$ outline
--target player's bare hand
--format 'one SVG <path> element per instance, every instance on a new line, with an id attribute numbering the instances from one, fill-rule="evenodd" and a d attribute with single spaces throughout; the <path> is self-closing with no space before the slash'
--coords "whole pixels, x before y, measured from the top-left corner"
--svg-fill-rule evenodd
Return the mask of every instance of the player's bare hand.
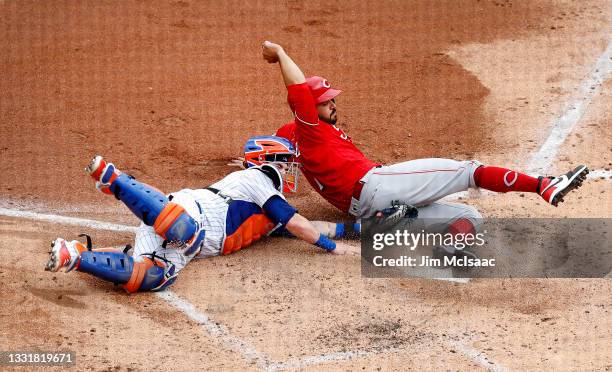
<path id="1" fill-rule="evenodd" d="M 279 58 L 279 54 L 283 52 L 283 48 L 279 45 L 271 42 L 269 41 L 265 41 L 262 45 L 262 55 L 265 60 L 269 63 L 274 63 L 278 62 Z"/>
<path id="2" fill-rule="evenodd" d="M 233 159 L 226 165 L 236 167 L 243 169 L 245 169 L 244 160 L 246 160 L 242 157 L 238 157 L 238 158 Z"/>
<path id="3" fill-rule="evenodd" d="M 359 256 L 361 255 L 361 252 L 360 247 L 351 245 L 347 243 L 339 241 L 336 241 L 336 249 L 330 252 L 337 255 Z"/>

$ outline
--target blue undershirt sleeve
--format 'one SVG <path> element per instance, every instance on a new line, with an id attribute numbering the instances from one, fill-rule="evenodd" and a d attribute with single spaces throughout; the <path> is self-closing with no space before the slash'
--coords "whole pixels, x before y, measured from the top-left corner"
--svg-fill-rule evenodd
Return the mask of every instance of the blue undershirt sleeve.
<path id="1" fill-rule="evenodd" d="M 267 217 L 271 219 L 275 223 L 285 226 L 288 222 L 297 212 L 297 210 L 281 197 L 277 195 L 274 195 L 265 202 L 262 208 Z"/>

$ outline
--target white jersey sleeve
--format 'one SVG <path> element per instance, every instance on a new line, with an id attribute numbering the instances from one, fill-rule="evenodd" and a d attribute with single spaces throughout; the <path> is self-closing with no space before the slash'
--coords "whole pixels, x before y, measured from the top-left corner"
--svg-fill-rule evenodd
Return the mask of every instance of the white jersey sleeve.
<path id="1" fill-rule="evenodd" d="M 234 172 L 230 174 L 220 181 L 210 186 L 212 187 L 221 190 L 222 194 L 231 197 L 232 199 L 249 201 L 254 203 L 261 207 L 273 196 L 279 196 L 284 199 L 282 193 L 275 189 L 273 182 L 265 173 L 255 168 Z"/>

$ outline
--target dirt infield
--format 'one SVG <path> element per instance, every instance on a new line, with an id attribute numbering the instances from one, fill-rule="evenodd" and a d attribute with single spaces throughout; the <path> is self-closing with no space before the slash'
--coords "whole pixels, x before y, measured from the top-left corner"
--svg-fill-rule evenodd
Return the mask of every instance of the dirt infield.
<path id="1" fill-rule="evenodd" d="M 271 133 L 291 118 L 278 68 L 262 62 L 259 45 L 266 38 L 283 44 L 307 74 L 321 74 L 344 91 L 338 100 L 339 125 L 370 158 L 387 164 L 422 157 L 475 158 L 487 164 L 526 169 L 543 161 L 538 151 L 563 122 L 564 114 L 582 111 L 546 164 L 549 173 L 564 172 L 575 163 L 585 163 L 600 172 L 556 209 L 530 194 L 494 195 L 472 193 L 467 201 L 488 217 L 612 217 L 612 134 L 610 62 L 610 38 L 612 6 L 606 1 L 464 1 L 300 2 L 296 1 L 218 2 L 168 1 L 152 3 L 138 1 L 72 2 L 0 1 L 0 52 L 1 58 L 0 193 L 0 272 L 2 295 L 0 351 L 76 351 L 78 370 L 220 369 L 391 370 L 612 370 L 611 280 L 473 280 L 467 284 L 427 280 L 361 279 L 358 259 L 320 254 L 307 245 L 288 239 L 272 238 L 237 254 L 194 262 L 186 268 L 168 294 L 128 294 L 81 273 L 53 274 L 42 271 L 50 241 L 58 236 L 72 238 L 88 232 L 99 246 L 130 244 L 133 234 L 41 220 L 43 213 L 133 226 L 137 223 L 126 208 L 96 192 L 83 169 L 93 154 L 104 154 L 137 178 L 167 191 L 205 186 L 234 170 L 225 163 L 237 156 L 246 137 Z M 299 193 L 288 198 L 309 219 L 345 219 L 304 183 Z M 9 217 L 9 211 L 41 212 L 39 216 Z M 609 70 L 596 71 L 597 62 Z"/>

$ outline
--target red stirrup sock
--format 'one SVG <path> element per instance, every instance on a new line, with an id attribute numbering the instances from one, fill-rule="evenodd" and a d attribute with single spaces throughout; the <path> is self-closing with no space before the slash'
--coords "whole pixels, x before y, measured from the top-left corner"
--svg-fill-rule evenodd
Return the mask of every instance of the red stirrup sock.
<path id="1" fill-rule="evenodd" d="M 474 179 L 477 186 L 488 190 L 503 193 L 511 191 L 526 192 L 537 192 L 539 181 L 538 179 L 515 171 L 504 168 L 488 166 L 480 166 L 474 173 Z"/>

